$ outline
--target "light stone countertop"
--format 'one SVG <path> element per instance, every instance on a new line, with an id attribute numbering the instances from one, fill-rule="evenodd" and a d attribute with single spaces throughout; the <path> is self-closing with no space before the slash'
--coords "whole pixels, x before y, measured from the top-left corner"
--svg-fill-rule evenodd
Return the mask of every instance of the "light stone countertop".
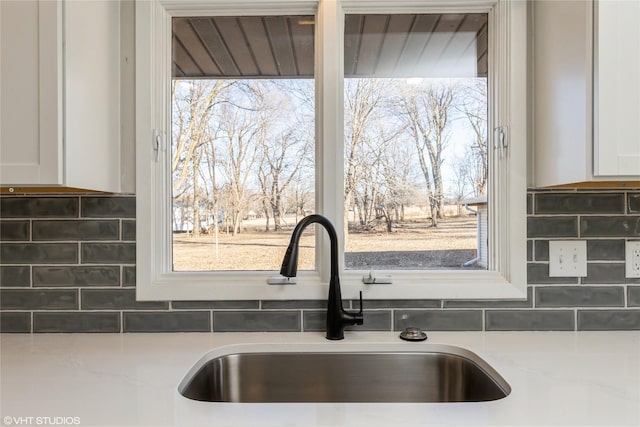
<path id="1" fill-rule="evenodd" d="M 564 426 L 640 426 L 640 332 L 431 332 L 426 343 L 410 343 L 399 340 L 395 332 L 347 332 L 343 341 L 333 342 L 325 340 L 323 333 L 183 333 L 159 334 L 2 334 L 0 340 L 0 425 L 43 425 L 47 424 L 93 426 L 174 426 L 426 426 L 433 425 L 456 426 Z M 381 344 L 409 350 L 426 349 L 433 343 L 459 346 L 474 352 L 495 368 L 511 384 L 512 392 L 508 397 L 494 402 L 471 403 L 377 404 L 344 403 L 240 404 L 199 402 L 188 400 L 178 393 L 177 386 L 188 371 L 205 353 L 229 345 L 248 343 L 304 345 L 315 344 L 340 349 Z"/>

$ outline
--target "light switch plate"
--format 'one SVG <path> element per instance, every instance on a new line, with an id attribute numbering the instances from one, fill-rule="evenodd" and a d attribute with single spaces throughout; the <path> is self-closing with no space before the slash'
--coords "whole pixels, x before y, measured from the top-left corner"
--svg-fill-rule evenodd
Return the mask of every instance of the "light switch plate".
<path id="1" fill-rule="evenodd" d="M 549 277 L 585 277 L 587 274 L 587 245 L 585 240 L 576 240 L 572 241 L 549 241 Z"/>
<path id="2" fill-rule="evenodd" d="M 640 278 L 640 241 L 626 241 L 625 260 L 626 258 L 626 278 Z"/>

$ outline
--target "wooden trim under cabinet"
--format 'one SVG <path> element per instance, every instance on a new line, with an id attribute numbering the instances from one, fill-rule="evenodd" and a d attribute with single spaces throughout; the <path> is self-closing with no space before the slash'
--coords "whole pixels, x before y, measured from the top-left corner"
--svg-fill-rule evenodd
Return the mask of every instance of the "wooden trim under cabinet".
<path id="1" fill-rule="evenodd" d="M 45 194 L 58 193 L 62 194 L 77 193 L 102 194 L 113 194 L 113 193 L 70 187 L 41 187 L 33 186 L 35 187 L 15 186 L 2 186 L 0 189 L 0 195 L 26 195 Z"/>
<path id="2" fill-rule="evenodd" d="M 586 182 L 578 182 L 559 185 L 547 186 L 542 188 L 557 189 L 570 189 L 574 188 L 585 189 L 640 189 L 640 181 L 588 181 Z"/>

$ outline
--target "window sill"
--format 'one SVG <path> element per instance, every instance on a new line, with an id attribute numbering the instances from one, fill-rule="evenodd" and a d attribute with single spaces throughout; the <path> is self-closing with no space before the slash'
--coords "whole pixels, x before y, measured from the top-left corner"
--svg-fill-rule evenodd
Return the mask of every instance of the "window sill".
<path id="1" fill-rule="evenodd" d="M 212 278 L 211 273 L 184 273 L 159 274 L 149 285 L 137 287 L 137 300 L 144 301 L 173 300 L 306 300 L 327 299 L 328 283 L 323 283 L 318 272 L 301 272 L 298 278 L 298 283 L 293 285 L 270 285 L 266 283 L 272 272 L 250 273 L 235 272 L 216 275 L 216 287 L 211 286 Z M 348 272 L 341 279 L 342 295 L 344 299 L 355 299 L 361 290 L 365 299 L 390 299 L 391 294 L 393 299 L 480 299 L 484 300 L 507 299 L 526 299 L 526 280 L 517 280 L 511 283 L 496 272 L 440 272 L 427 275 L 418 273 L 398 275 L 394 278 L 394 284 L 362 284 L 362 272 Z"/>

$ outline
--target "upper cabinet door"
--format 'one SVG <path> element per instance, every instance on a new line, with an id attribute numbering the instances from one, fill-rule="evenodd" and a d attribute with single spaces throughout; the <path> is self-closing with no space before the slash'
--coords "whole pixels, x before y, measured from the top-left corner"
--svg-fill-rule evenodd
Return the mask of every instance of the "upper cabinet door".
<path id="1" fill-rule="evenodd" d="M 595 147 L 594 166 L 594 176 L 640 175 L 640 1 L 608 0 L 595 1 L 594 10 L 595 35 L 594 40 L 594 95 L 595 99 L 594 124 Z"/>
<path id="2" fill-rule="evenodd" d="M 64 1 L 64 32 L 65 38 L 64 61 L 65 99 L 64 109 L 65 113 L 64 135 L 65 143 L 66 179 L 69 186 L 116 192 L 120 191 L 121 172 L 120 115 L 120 77 L 121 69 L 120 50 L 120 2 L 110 0 L 88 1 Z"/>
<path id="3" fill-rule="evenodd" d="M 531 1 L 533 25 L 533 48 L 532 62 L 534 127 L 533 132 L 533 186 L 542 187 L 588 181 L 592 179 L 592 143 L 591 122 L 592 114 L 591 91 L 592 84 L 591 29 L 591 3 L 584 1 L 554 1 Z"/>
<path id="4" fill-rule="evenodd" d="M 1 55 L 0 88 L 1 97 L 0 128 L 0 184 L 60 185 L 63 180 L 63 161 L 61 116 L 62 82 L 62 33 L 60 25 L 62 17 L 62 6 L 59 2 L 27 0 L 23 1 L 0 1 L 0 51 Z"/>
<path id="5" fill-rule="evenodd" d="M 0 0 L 1 38 L 1 95 L 0 186 L 66 187 L 111 192 L 130 192 L 134 190 L 133 70 L 133 3 L 129 0 L 58 1 L 44 0 Z"/>
<path id="6" fill-rule="evenodd" d="M 532 165 L 533 175 L 532 186 L 539 187 L 562 185 L 574 186 L 606 181 L 612 186 L 635 185 L 640 179 L 640 59 L 640 1 L 614 0 L 589 1 L 556 0 L 532 2 L 534 30 L 532 35 L 533 47 L 533 95 L 534 101 Z"/>

